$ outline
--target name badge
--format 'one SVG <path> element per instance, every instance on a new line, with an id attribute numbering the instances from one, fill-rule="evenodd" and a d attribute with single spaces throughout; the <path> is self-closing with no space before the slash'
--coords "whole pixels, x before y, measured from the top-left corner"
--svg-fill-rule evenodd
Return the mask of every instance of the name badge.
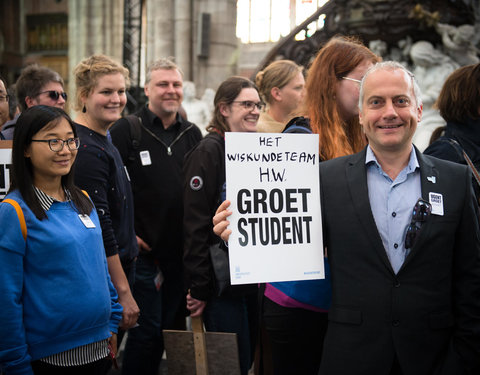
<path id="1" fill-rule="evenodd" d="M 97 227 L 95 225 L 88 215 L 82 214 L 80 214 L 78 215 L 80 219 L 87 229 L 88 228 L 93 228 Z"/>
<path id="2" fill-rule="evenodd" d="M 429 194 L 429 203 L 431 204 L 432 208 L 431 214 L 442 216 L 444 215 L 444 213 L 443 194 L 431 192 Z"/>
<path id="3" fill-rule="evenodd" d="M 144 151 L 141 151 L 140 154 L 141 162 L 143 167 L 144 166 L 150 165 L 152 164 L 149 152 L 148 150 Z"/>

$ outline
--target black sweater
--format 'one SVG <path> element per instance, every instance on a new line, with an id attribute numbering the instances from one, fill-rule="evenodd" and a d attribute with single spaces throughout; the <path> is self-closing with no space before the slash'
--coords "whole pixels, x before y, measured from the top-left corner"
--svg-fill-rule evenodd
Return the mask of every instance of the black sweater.
<path id="1" fill-rule="evenodd" d="M 138 250 L 133 224 L 133 199 L 130 184 L 118 151 L 108 138 L 84 126 L 77 124 L 77 128 L 80 144 L 75 167 L 75 182 L 78 187 L 87 191 L 97 210 L 102 230 L 103 240 L 107 257 L 118 253 L 123 263 L 127 263 L 137 256 Z"/>

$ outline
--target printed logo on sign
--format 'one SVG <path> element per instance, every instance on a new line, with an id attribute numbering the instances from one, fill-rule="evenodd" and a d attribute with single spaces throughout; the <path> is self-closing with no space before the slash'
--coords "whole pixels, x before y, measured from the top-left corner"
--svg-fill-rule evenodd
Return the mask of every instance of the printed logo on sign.
<path id="1" fill-rule="evenodd" d="M 199 176 L 195 176 L 191 178 L 190 182 L 190 186 L 192 190 L 196 191 L 200 190 L 203 186 L 203 179 Z"/>

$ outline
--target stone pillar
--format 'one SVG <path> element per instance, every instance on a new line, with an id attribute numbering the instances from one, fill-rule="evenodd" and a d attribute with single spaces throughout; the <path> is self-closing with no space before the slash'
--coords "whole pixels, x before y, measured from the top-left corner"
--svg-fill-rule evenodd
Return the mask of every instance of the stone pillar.
<path id="1" fill-rule="evenodd" d="M 194 75 L 193 79 L 196 85 L 198 95 L 201 96 L 206 88 L 211 88 L 216 90 L 219 84 L 228 77 L 237 73 L 238 51 L 238 41 L 236 35 L 236 0 L 197 0 L 194 12 L 195 15 L 193 24 L 194 36 L 193 45 L 197 44 L 198 34 L 197 36 L 198 18 L 199 14 L 204 13 L 210 13 L 210 45 L 208 58 L 200 58 L 194 53 L 193 57 Z"/>
<path id="2" fill-rule="evenodd" d="M 72 98 L 75 89 L 72 72 L 75 66 L 83 59 L 93 54 L 104 54 L 109 56 L 122 63 L 123 45 L 123 18 L 124 0 L 97 0 L 93 1 L 75 0 L 69 0 L 69 52 L 69 92 Z"/>
<path id="3" fill-rule="evenodd" d="M 146 7 L 147 20 L 146 31 L 146 50 L 147 48 L 146 61 L 147 65 L 161 57 L 174 56 L 174 43 L 173 43 L 175 36 L 174 32 L 173 11 L 173 0 L 146 0 Z"/>
<path id="4" fill-rule="evenodd" d="M 174 51 L 175 61 L 183 71 L 185 80 L 191 80 L 193 71 L 191 64 L 192 64 L 191 58 L 192 52 L 192 29 L 191 31 L 192 22 L 191 18 L 192 12 L 191 6 L 192 4 L 190 0 L 174 0 Z"/>

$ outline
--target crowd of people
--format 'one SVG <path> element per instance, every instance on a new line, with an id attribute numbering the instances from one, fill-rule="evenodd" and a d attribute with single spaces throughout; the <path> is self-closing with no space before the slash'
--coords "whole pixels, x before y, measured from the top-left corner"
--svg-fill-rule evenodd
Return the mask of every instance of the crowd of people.
<path id="1" fill-rule="evenodd" d="M 256 75 L 255 81 L 233 75 L 217 87 L 206 137 L 182 112 L 183 72 L 171 59 L 161 58 L 147 66 L 144 90 L 149 102 L 135 113 L 123 116 L 129 85 L 129 70 L 106 55 L 92 55 L 75 66 L 74 120 L 64 111 L 68 99 L 61 76 L 52 70 L 35 64 L 25 68 L 15 84 L 15 96 L 0 78 L 0 138 L 13 140 L 11 186 L 0 207 L 0 307 L 0 374 L 107 374 L 116 362 L 116 353 L 122 339 L 126 337 L 121 374 L 157 375 L 162 358 L 164 329 L 185 329 L 185 316 L 202 317 L 207 331 L 237 334 L 240 373 L 271 374 L 385 374 L 389 375 L 478 374 L 480 370 L 480 237 L 478 215 L 480 191 L 480 130 L 480 63 L 456 69 L 445 82 L 436 104 L 447 124 L 432 137 L 431 145 L 422 153 L 411 143 L 424 109 L 416 77 L 398 62 L 384 61 L 355 38 L 335 36 L 319 50 L 307 71 L 290 60 L 277 60 Z M 318 133 L 324 246 L 325 279 L 222 286 L 216 281 L 211 252 L 214 247 L 228 254 L 230 202 L 226 200 L 225 139 L 226 132 Z"/>

